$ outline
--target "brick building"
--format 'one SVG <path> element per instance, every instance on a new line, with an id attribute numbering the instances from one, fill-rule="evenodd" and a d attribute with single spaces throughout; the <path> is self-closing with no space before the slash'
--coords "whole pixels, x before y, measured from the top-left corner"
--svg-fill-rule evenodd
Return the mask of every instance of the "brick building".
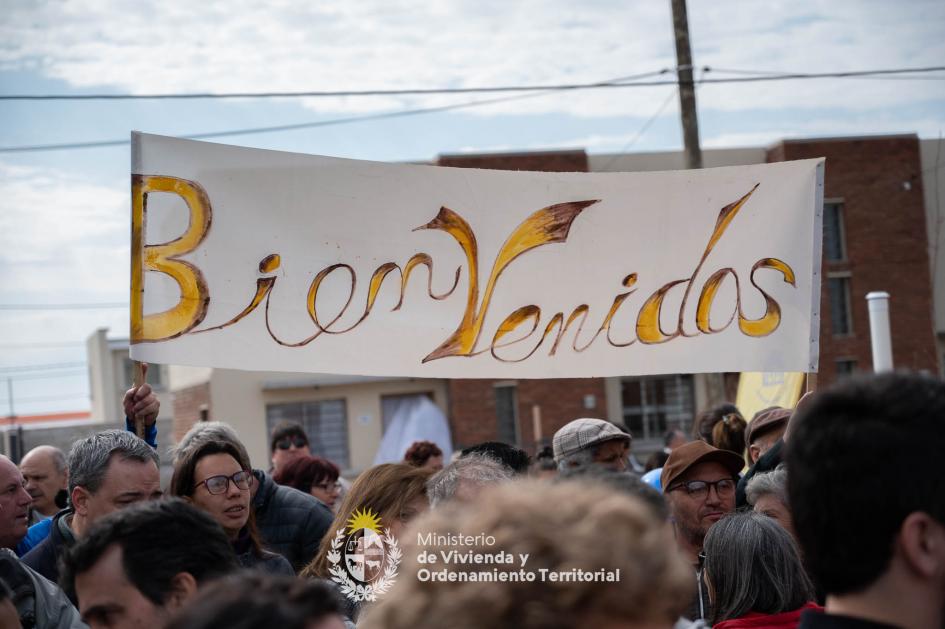
<path id="1" fill-rule="evenodd" d="M 517 443 L 530 450 L 576 416 L 597 416 L 624 423 L 633 431 L 637 452 L 656 448 L 662 433 L 671 426 L 689 427 L 697 411 L 723 399 L 734 399 L 738 374 L 677 374 L 643 377 L 543 380 L 432 380 L 263 373 L 172 366 L 169 386 L 174 392 L 175 438 L 201 419 L 230 421 L 244 438 L 257 468 L 268 465 L 267 433 L 273 422 L 292 418 L 306 425 L 314 441 L 324 443 L 325 454 L 353 472 L 370 466 L 396 400 L 409 396 L 427 396 L 448 419 L 455 448 L 494 439 Z M 945 338 L 945 304 L 933 299 L 933 288 L 945 297 L 944 273 L 932 274 L 936 261 L 930 253 L 945 237 L 937 207 L 932 208 L 923 178 L 939 184 L 943 170 L 927 163 L 933 153 L 913 135 L 781 142 L 769 147 L 704 151 L 705 167 L 739 165 L 826 156 L 823 283 L 822 287 L 819 386 L 825 386 L 851 372 L 872 370 L 866 292 L 878 290 L 890 291 L 893 357 L 897 368 L 940 371 Z M 440 166 L 549 171 L 652 171 L 684 168 L 681 152 L 617 155 L 588 155 L 582 150 L 484 155 L 443 155 L 435 161 Z"/>
<path id="2" fill-rule="evenodd" d="M 891 325 L 895 366 L 912 370 L 938 372 L 940 367 L 933 323 L 933 299 L 929 251 L 936 243 L 926 232 L 926 199 L 923 194 L 923 174 L 939 175 L 940 169 L 923 167 L 916 135 L 783 141 L 767 149 L 737 149 L 705 152 L 706 167 L 826 157 L 823 273 L 818 386 L 827 386 L 847 374 L 872 368 L 866 293 L 882 290 L 891 292 Z M 535 443 L 530 411 L 535 404 L 541 408 L 542 435 L 547 438 L 560 426 L 583 413 L 625 422 L 636 436 L 650 442 L 668 427 L 691 424 L 693 412 L 722 398 L 733 399 L 737 374 L 725 374 L 723 388 L 712 391 L 711 374 L 603 379 L 505 382 L 455 380 L 450 382 L 450 418 L 458 443 L 517 436 L 520 443 L 528 445 Z M 437 164 L 446 166 L 530 170 L 587 170 L 636 171 L 683 168 L 681 153 L 594 156 L 587 160 L 580 151 L 440 157 Z M 517 431 L 505 426 L 513 420 Z"/>

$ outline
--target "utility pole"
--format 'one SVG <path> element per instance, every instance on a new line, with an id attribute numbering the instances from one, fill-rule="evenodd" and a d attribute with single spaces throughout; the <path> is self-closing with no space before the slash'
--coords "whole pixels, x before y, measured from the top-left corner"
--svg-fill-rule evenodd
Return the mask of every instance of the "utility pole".
<path id="1" fill-rule="evenodd" d="M 693 66 L 690 45 L 686 0 L 671 0 L 677 65 L 678 87 L 684 144 L 685 162 L 686 169 L 701 169 L 703 165 L 699 136 L 694 83 L 693 78 Z M 714 406 L 726 400 L 724 375 L 720 373 L 707 373 L 704 378 L 707 406 Z"/>
<path id="2" fill-rule="evenodd" d="M 686 165 L 686 169 L 697 169 L 702 168 L 702 157 L 700 145 L 693 78 L 693 67 L 690 47 L 686 0 L 671 0 L 673 18 L 677 64 L 678 87 L 680 103 L 684 142 Z"/>

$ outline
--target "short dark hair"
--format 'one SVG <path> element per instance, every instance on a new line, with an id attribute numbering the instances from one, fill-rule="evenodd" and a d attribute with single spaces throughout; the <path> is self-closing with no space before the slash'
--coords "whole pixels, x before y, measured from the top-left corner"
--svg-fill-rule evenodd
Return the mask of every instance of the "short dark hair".
<path id="1" fill-rule="evenodd" d="M 292 460 L 281 469 L 273 474 L 273 479 L 277 484 L 291 487 L 299 490 L 306 494 L 310 492 L 313 485 L 326 481 L 337 481 L 340 474 L 339 468 L 333 463 L 322 457 L 314 456 L 306 456 Z"/>
<path id="2" fill-rule="evenodd" d="M 491 441 L 480 443 L 466 448 L 461 451 L 461 456 L 466 456 L 470 454 L 479 454 L 488 456 L 503 464 L 517 474 L 523 474 L 527 473 L 531 462 L 529 456 L 524 450 L 502 442 Z"/>
<path id="3" fill-rule="evenodd" d="M 141 593 L 156 605 L 163 605 L 175 575 L 186 571 L 200 584 L 237 569 L 235 553 L 220 525 L 204 512 L 180 499 L 170 499 L 137 504 L 105 516 L 92 525 L 88 533 L 63 555 L 63 575 L 60 582 L 67 592 L 74 592 L 75 577 L 91 569 L 111 546 L 117 544 L 122 550 L 122 563 L 128 579 Z"/>
<path id="4" fill-rule="evenodd" d="M 325 581 L 301 579 L 282 575 L 267 575 L 254 572 L 244 572 L 221 579 L 202 590 L 194 601 L 183 609 L 166 625 L 166 629 L 212 629 L 225 626 L 229 629 L 254 629 L 258 627 L 278 627 L 282 629 L 304 629 L 333 614 L 344 618 L 343 604 L 335 588 Z"/>
<path id="5" fill-rule="evenodd" d="M 275 452 L 278 442 L 286 438 L 290 438 L 298 436 L 304 439 L 306 444 L 309 444 L 309 439 L 304 429 L 301 424 L 294 422 L 281 422 L 274 427 L 271 434 L 270 451 L 271 453 Z"/>
<path id="6" fill-rule="evenodd" d="M 798 412 L 797 424 L 787 443 L 788 493 L 794 524 L 812 578 L 829 594 L 845 594 L 863 591 L 888 569 L 894 541 L 904 519 L 912 512 L 924 512 L 945 524 L 945 475 L 941 474 L 940 459 L 945 449 L 945 383 L 930 377 L 906 374 L 885 374 L 876 376 L 855 377 L 813 397 L 810 404 Z"/>
<path id="7" fill-rule="evenodd" d="M 726 515 L 710 528 L 705 538 L 703 549 L 705 557 L 705 573 L 714 593 L 714 605 L 712 625 L 728 620 L 738 618 L 749 612 L 771 615 L 795 610 L 814 599 L 814 588 L 805 572 L 794 540 L 786 530 L 772 519 L 750 511 Z"/>

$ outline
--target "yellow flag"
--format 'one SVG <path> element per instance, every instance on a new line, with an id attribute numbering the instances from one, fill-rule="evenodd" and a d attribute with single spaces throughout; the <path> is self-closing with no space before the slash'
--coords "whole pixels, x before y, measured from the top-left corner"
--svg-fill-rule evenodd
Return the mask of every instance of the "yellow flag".
<path id="1" fill-rule="evenodd" d="M 736 404 L 743 416 L 750 421 L 756 412 L 768 407 L 777 406 L 788 408 L 793 408 L 799 399 L 806 374 L 802 372 L 743 372 L 740 376 Z"/>

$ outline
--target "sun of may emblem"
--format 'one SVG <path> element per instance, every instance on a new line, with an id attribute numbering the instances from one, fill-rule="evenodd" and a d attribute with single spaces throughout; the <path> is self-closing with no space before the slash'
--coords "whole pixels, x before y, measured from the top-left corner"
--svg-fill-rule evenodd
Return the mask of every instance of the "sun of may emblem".
<path id="1" fill-rule="evenodd" d="M 389 528 L 382 529 L 381 520 L 369 507 L 354 510 L 347 522 L 347 527 L 341 527 L 335 532 L 327 558 L 330 564 L 329 571 L 332 581 L 338 583 L 342 593 L 356 602 L 376 600 L 377 595 L 385 593 L 395 580 L 397 568 L 402 557 L 397 541 L 391 534 Z"/>

